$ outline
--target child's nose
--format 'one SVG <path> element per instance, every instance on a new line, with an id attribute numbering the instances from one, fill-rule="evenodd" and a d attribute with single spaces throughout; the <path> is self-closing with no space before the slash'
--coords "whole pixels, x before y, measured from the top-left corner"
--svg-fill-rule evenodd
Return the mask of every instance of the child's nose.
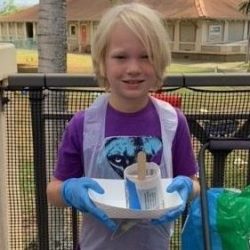
<path id="1" fill-rule="evenodd" d="M 128 67 L 127 69 L 128 73 L 133 74 L 137 74 L 141 72 L 141 66 L 139 60 L 133 59 L 134 60 L 130 60 L 129 64 L 128 62 Z"/>

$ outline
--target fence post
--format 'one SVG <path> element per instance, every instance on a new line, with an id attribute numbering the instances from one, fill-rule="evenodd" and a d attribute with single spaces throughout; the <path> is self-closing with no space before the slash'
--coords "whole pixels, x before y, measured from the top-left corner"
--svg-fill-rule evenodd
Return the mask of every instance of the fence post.
<path id="1" fill-rule="evenodd" d="M 13 44 L 7 43 L 2 43 L 0 46 L 0 61 L 5 63 L 1 63 L 0 74 L 0 250 L 10 250 L 11 235 L 9 223 L 9 215 L 8 210 L 9 212 L 8 187 L 7 182 L 8 178 L 7 167 L 7 155 L 6 157 L 7 150 L 6 145 L 7 139 L 6 135 L 7 133 L 6 120 L 4 112 L 4 101 L 3 90 L 1 90 L 8 75 L 17 72 L 16 54 L 16 50 Z"/>
<path id="2" fill-rule="evenodd" d="M 4 106 L 3 91 L 0 90 L 0 143 L 0 196 L 0 250 L 8 250 L 9 248 L 9 234 L 8 213 L 8 200 L 7 179 L 8 181 L 7 174 L 6 150 L 6 139 L 5 135 L 7 134 L 6 131 L 6 122 L 5 118 L 3 104 Z M 0 83 L 0 88 L 1 86 L 1 81 Z"/>
<path id="3" fill-rule="evenodd" d="M 46 177 L 45 154 L 45 136 L 44 121 L 42 117 L 42 108 L 43 94 L 42 89 L 38 89 L 35 91 L 30 89 L 30 101 L 31 107 L 32 127 L 33 143 L 34 159 L 34 172 L 36 187 L 36 209 L 38 232 L 38 249 L 49 249 L 48 234 L 48 211 L 46 193 Z"/>

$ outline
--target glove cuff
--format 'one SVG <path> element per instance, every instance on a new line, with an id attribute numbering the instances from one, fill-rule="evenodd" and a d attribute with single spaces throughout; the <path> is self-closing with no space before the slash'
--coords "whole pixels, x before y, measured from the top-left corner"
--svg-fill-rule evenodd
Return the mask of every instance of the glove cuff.
<path id="1" fill-rule="evenodd" d="M 62 200 L 67 206 L 72 207 L 71 203 L 69 202 L 67 198 L 66 198 L 68 194 L 66 194 L 66 187 L 68 183 L 70 180 L 71 179 L 64 181 L 61 186 L 60 191 L 60 195 Z"/>

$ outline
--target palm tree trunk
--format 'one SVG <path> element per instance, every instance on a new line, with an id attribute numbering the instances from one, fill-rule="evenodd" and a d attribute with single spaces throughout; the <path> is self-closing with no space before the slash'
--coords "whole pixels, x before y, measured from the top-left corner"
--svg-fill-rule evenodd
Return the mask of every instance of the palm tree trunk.
<path id="1" fill-rule="evenodd" d="M 62 73 L 66 72 L 66 52 L 67 46 L 66 27 L 66 0 L 40 0 L 39 14 L 38 29 L 38 72 L 43 73 Z"/>
<path id="2" fill-rule="evenodd" d="M 67 25 L 66 20 L 66 0 L 40 0 L 38 30 L 38 73 L 65 73 L 67 63 L 66 59 L 67 51 L 67 44 L 66 29 Z M 66 221 L 67 216 L 66 215 L 67 211 L 64 209 L 60 209 L 53 207 L 49 207 L 48 211 L 49 239 L 49 250 L 64 249 L 72 249 L 72 247 L 64 248 L 65 244 L 71 240 L 67 238 L 70 233 L 67 229 L 68 224 Z M 46 152 L 46 164 L 47 172 L 51 177 L 54 164 L 54 157 L 56 154 L 57 144 L 64 128 L 64 121 L 46 120 L 45 124 Z M 56 114 L 64 112 L 65 108 L 65 103 L 64 92 L 58 93 L 49 90 L 49 95 L 46 96 L 43 114 Z"/>

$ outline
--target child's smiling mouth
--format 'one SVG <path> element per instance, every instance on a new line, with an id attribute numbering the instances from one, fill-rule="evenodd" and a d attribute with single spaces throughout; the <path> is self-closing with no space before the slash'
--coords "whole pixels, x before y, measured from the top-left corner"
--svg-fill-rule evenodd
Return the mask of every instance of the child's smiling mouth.
<path id="1" fill-rule="evenodd" d="M 145 81 L 143 80 L 124 80 L 123 82 L 127 84 L 136 85 L 141 83 Z"/>

